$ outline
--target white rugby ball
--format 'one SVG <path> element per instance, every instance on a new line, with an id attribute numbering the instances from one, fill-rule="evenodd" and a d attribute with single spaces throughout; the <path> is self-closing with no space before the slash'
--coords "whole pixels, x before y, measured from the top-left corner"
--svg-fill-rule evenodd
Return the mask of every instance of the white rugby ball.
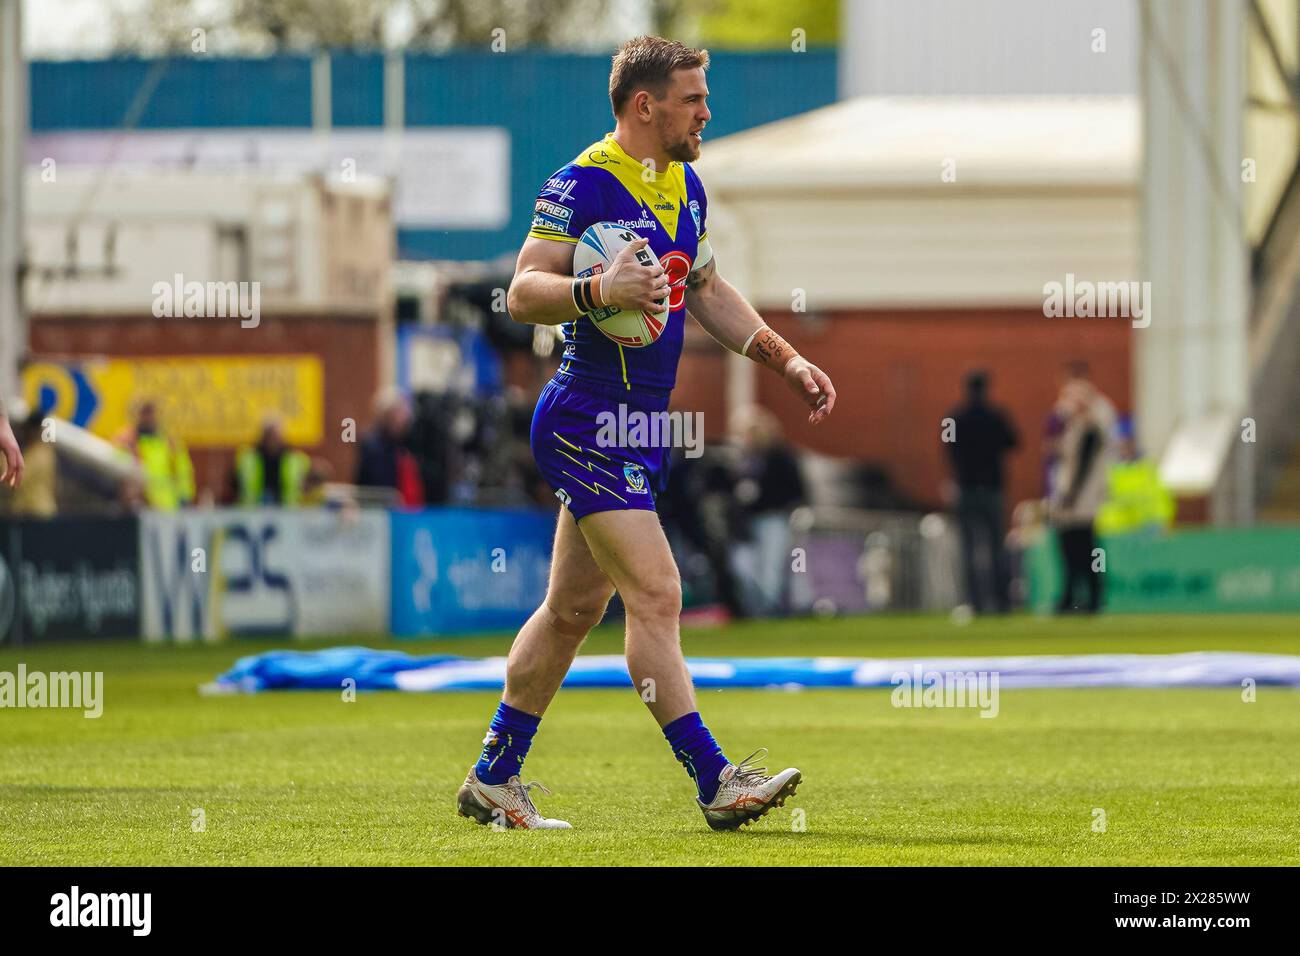
<path id="1" fill-rule="evenodd" d="M 662 311 L 656 313 L 622 310 L 612 306 L 601 308 L 587 314 L 602 334 L 624 347 L 640 348 L 654 344 L 666 328 L 669 312 L 668 301 L 665 297 Z M 583 278 L 605 272 L 623 248 L 640 237 L 634 231 L 611 222 L 597 222 L 585 230 L 575 248 L 573 270 L 575 277 Z M 659 259 L 647 244 L 635 254 L 642 266 L 650 268 L 660 266 Z"/>

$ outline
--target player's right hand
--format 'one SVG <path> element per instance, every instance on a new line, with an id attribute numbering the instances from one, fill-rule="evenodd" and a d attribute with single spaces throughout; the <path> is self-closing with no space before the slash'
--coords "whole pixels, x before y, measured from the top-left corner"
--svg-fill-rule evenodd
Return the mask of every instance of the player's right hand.
<path id="1" fill-rule="evenodd" d="M 3 467 L 3 475 L 0 479 L 0 483 L 5 484 L 12 488 L 17 488 L 21 482 L 25 466 L 22 452 L 6 416 L 0 413 L 0 467 Z"/>
<path id="2" fill-rule="evenodd" d="M 636 260 L 636 253 L 648 244 L 648 239 L 640 237 L 627 245 L 620 251 L 601 278 L 600 293 L 603 304 L 625 310 L 647 311 L 653 313 L 661 312 L 671 289 L 664 269 L 658 266 L 647 268 Z"/>

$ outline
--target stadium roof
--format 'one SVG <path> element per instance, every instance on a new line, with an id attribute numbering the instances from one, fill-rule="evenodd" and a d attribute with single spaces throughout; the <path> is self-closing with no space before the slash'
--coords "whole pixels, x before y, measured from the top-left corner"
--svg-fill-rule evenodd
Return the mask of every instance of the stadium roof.
<path id="1" fill-rule="evenodd" d="M 1141 141 L 1139 100 L 1128 96 L 1099 97 L 1018 97 L 864 98 L 847 101 L 707 143 L 697 166 L 709 195 L 708 232 L 731 281 L 761 308 L 789 309 L 793 289 L 806 290 L 810 308 L 1042 306 L 1045 281 L 1072 273 L 1098 280 L 1135 277 L 1139 271 Z"/>
<path id="2" fill-rule="evenodd" d="M 1018 188 L 1077 186 L 1136 188 L 1140 175 L 1141 153 L 1140 100 L 1130 96 L 1046 97 L 1038 96 L 948 97 L 867 97 L 849 100 L 706 143 L 698 168 L 710 189 L 758 191 L 776 188 L 783 192 L 842 187 L 956 187 L 983 186 Z M 955 180 L 942 178 L 945 160 L 955 160 Z"/>

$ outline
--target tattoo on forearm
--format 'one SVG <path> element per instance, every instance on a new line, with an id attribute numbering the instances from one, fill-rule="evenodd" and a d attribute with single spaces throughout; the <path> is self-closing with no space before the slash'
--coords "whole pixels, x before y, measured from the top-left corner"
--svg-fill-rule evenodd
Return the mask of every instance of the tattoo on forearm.
<path id="1" fill-rule="evenodd" d="M 688 291 L 694 291 L 708 283 L 715 273 L 715 262 L 711 260 L 702 267 L 689 273 L 686 280 L 686 284 Z"/>
<path id="2" fill-rule="evenodd" d="M 748 353 L 756 361 L 765 366 L 779 370 L 797 353 L 783 338 L 770 328 L 764 328 L 755 337 Z"/>

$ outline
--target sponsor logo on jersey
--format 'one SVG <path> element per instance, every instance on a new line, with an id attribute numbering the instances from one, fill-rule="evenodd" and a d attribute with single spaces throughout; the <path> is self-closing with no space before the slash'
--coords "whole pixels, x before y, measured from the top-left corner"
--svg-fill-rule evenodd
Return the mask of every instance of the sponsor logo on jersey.
<path id="1" fill-rule="evenodd" d="M 657 221 L 642 215 L 642 217 L 634 220 L 624 219 L 614 220 L 615 224 L 622 228 L 637 229 L 657 230 Z"/>
<path id="2" fill-rule="evenodd" d="M 700 203 L 696 200 L 689 201 L 689 210 L 694 221 L 697 236 L 697 240 L 702 232 L 702 227 L 700 213 Z"/>
<path id="3" fill-rule="evenodd" d="M 623 470 L 626 481 L 626 490 L 630 492 L 643 494 L 648 493 L 646 487 L 645 477 L 637 464 L 625 464 Z"/>
<path id="4" fill-rule="evenodd" d="M 656 202 L 653 207 L 656 210 L 670 212 L 676 210 L 676 205 L 668 201 L 663 202 Z"/>
<path id="5" fill-rule="evenodd" d="M 691 261 L 685 254 L 674 249 L 660 258 L 660 263 L 665 272 L 670 284 L 670 290 L 668 304 L 670 312 L 680 309 L 685 303 L 686 282 L 690 271 Z"/>
<path id="6" fill-rule="evenodd" d="M 539 194 L 539 198 L 554 196 L 561 202 L 567 201 L 578 184 L 576 180 L 553 177 L 547 180 Z"/>
<path id="7" fill-rule="evenodd" d="M 561 235 L 567 235 L 567 223 L 559 221 L 541 213 L 536 213 L 532 220 L 531 229 L 541 232 L 546 232 L 555 233 Z"/>
<path id="8" fill-rule="evenodd" d="M 572 210 L 559 204 L 540 199 L 536 202 L 535 211 L 553 218 L 567 221 L 571 219 L 572 214 Z"/>

